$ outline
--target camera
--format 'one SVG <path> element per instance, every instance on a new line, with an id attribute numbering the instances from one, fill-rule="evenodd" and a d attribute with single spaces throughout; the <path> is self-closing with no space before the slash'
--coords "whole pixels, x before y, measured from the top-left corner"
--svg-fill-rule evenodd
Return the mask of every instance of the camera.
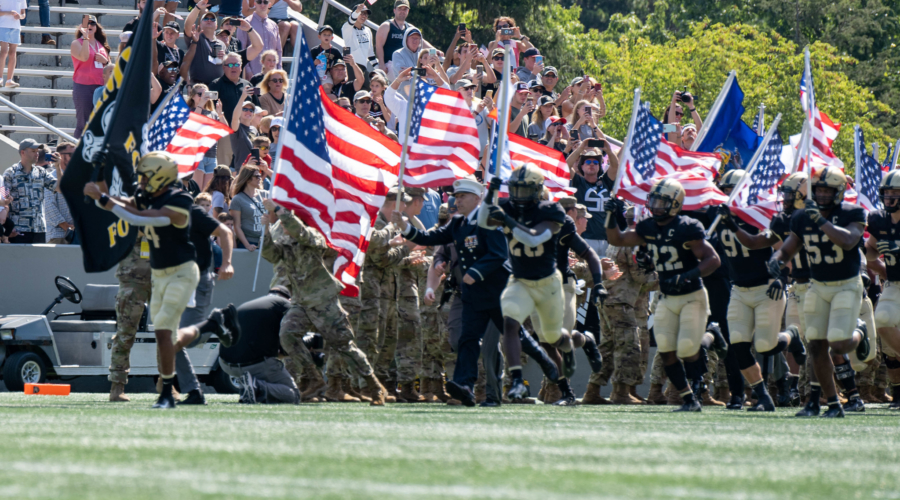
<path id="1" fill-rule="evenodd" d="M 208 92 L 204 92 L 204 97 L 205 97 L 210 100 L 217 100 L 218 98 L 218 92 L 216 91 L 206 91 Z"/>
<path id="2" fill-rule="evenodd" d="M 460 33 L 464 33 L 466 30 L 466 23 L 459 23 L 458 26 L 458 32 Z"/>
<path id="3" fill-rule="evenodd" d="M 343 47 L 343 56 L 345 57 L 351 54 L 351 50 L 350 47 L 345 47 L 347 46 Z"/>
<path id="4" fill-rule="evenodd" d="M 501 29 L 501 35 L 504 36 L 513 36 L 514 34 L 514 29 Z"/>
<path id="5" fill-rule="evenodd" d="M 425 77 L 427 73 L 426 69 L 422 67 L 419 67 L 415 69 L 416 75 L 420 77 Z"/>

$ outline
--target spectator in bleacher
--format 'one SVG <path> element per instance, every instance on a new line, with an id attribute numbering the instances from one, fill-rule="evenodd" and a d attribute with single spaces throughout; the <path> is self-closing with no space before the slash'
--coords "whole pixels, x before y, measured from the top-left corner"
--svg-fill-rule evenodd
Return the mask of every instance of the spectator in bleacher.
<path id="1" fill-rule="evenodd" d="M 416 66 L 419 60 L 419 53 L 423 50 L 422 37 L 421 33 L 417 28 L 411 27 L 405 33 L 402 46 L 398 49 L 394 51 L 390 58 L 391 64 L 391 68 L 388 73 L 393 80 L 405 69 Z M 409 93 L 405 85 L 401 89 L 402 92 Z"/>
<path id="2" fill-rule="evenodd" d="M 527 36 L 522 35 L 515 21 L 512 17 L 503 16 L 495 19 L 493 25 L 496 39 L 488 44 L 488 50 L 492 52 L 498 48 L 504 49 L 511 46 L 513 57 L 512 66 L 519 66 L 519 54 L 523 53 L 533 47 Z M 513 35 L 502 35 L 504 29 L 513 29 Z"/>
<path id="3" fill-rule="evenodd" d="M 273 50 L 266 50 L 260 55 L 260 59 L 262 66 L 262 70 L 251 78 L 248 81 L 254 86 L 259 86 L 266 74 L 273 70 L 277 70 L 278 54 Z"/>
<path id="4" fill-rule="evenodd" d="M 39 12 L 39 19 L 41 27 L 50 27 L 50 9 L 49 0 L 38 0 Z M 55 46 L 56 42 L 49 33 L 43 33 L 42 36 L 41 44 Z M 19 22 L 21 26 L 26 26 L 27 20 L 27 5 L 31 1 L 25 1 L 26 6 L 25 13 Z M 19 39 L 24 43 L 24 38 Z"/>
<path id="5" fill-rule="evenodd" d="M 110 49 L 102 27 L 92 15 L 83 16 L 81 25 L 77 29 L 76 37 L 70 48 L 74 68 L 73 79 L 73 91 L 72 95 L 76 114 L 76 124 L 74 134 L 76 139 L 80 138 L 88 118 L 93 108 L 92 100 L 95 89 L 104 84 L 103 71 L 104 66 L 110 62 L 109 55 Z"/>
<path id="6" fill-rule="evenodd" d="M 260 55 L 263 51 L 263 43 L 259 33 L 250 26 L 249 22 L 242 18 L 231 18 L 239 21 L 242 23 L 240 27 L 233 26 L 223 23 L 223 27 L 216 31 L 216 35 L 217 39 L 228 47 L 228 52 L 233 52 L 237 53 L 241 56 L 242 66 L 242 71 L 245 70 L 250 60 L 254 59 Z M 238 29 L 247 33 L 249 40 L 249 46 L 245 47 L 234 34 Z"/>
<path id="7" fill-rule="evenodd" d="M 552 117 L 558 116 L 552 99 L 548 96 L 542 96 L 538 98 L 538 105 L 531 118 L 531 124 L 528 130 L 528 138 L 532 140 L 537 141 L 545 137 L 547 130 L 548 120 Z M 562 119 L 562 124 L 566 123 L 566 119 Z"/>
<path id="8" fill-rule="evenodd" d="M 283 113 L 286 94 L 284 93 L 288 88 L 288 76 L 286 71 L 278 69 L 267 72 L 260 84 L 261 94 L 259 98 L 259 103 L 262 108 L 268 112 L 268 116 L 279 116 Z"/>
<path id="9" fill-rule="evenodd" d="M 545 132 L 537 142 L 548 147 L 558 151 L 567 153 L 571 148 L 570 146 L 572 142 L 569 135 L 568 130 L 565 126 L 566 120 L 557 116 L 552 116 L 545 120 Z"/>
<path id="10" fill-rule="evenodd" d="M 391 111 L 384 105 L 384 93 L 388 85 L 386 77 L 376 74 L 370 78 L 370 88 L 371 96 L 373 101 L 370 110 L 370 115 L 377 118 L 381 118 L 386 124 L 389 129 L 395 129 L 396 121 Z"/>
<path id="11" fill-rule="evenodd" d="M 539 65 L 536 61 L 537 57 L 542 57 L 538 49 L 532 47 L 524 51 L 520 56 L 520 61 L 521 65 L 517 67 L 516 74 L 520 82 L 529 82 L 533 80 L 537 80 L 543 69 L 543 61 Z"/>
<path id="12" fill-rule="evenodd" d="M 41 144 L 37 153 L 34 165 L 48 171 L 53 178 L 58 180 L 55 169 L 51 163 L 52 160 L 49 146 L 45 144 Z"/>
<path id="13" fill-rule="evenodd" d="M 330 69 L 330 74 L 333 86 L 330 92 L 338 98 L 344 97 L 351 99 L 357 92 L 361 90 L 364 82 L 364 76 L 362 72 L 354 62 L 352 55 L 349 55 L 334 62 Z M 348 77 L 348 66 L 352 69 L 353 77 Z"/>
<path id="14" fill-rule="evenodd" d="M 535 110 L 535 102 L 531 99 L 525 82 L 517 82 L 516 87 L 515 94 L 511 100 L 509 132 L 523 137 L 527 137 L 527 133 L 530 122 L 530 114 Z"/>
<path id="15" fill-rule="evenodd" d="M 162 64 L 168 61 L 174 61 L 179 68 L 184 60 L 185 52 L 177 46 L 181 31 L 179 24 L 174 21 L 166 23 L 162 30 L 163 42 L 157 41 L 157 55 L 158 63 Z"/>
<path id="16" fill-rule="evenodd" d="M 551 97 L 553 99 L 555 106 L 560 107 L 562 100 L 567 99 L 571 91 L 568 87 L 561 92 L 562 93 L 556 91 L 556 86 L 559 81 L 559 74 L 556 68 L 552 66 L 546 66 L 541 74 L 540 82 L 542 87 L 544 88 L 543 95 Z"/>
<path id="17" fill-rule="evenodd" d="M 66 244 L 75 243 L 74 220 L 70 212 L 66 201 L 60 190 L 59 181 L 54 190 L 45 190 L 44 195 L 43 208 L 46 219 L 47 233 L 47 242 L 53 244 Z M 76 146 L 69 142 L 64 141 L 59 143 L 53 156 L 53 163 L 52 167 L 57 180 L 61 179 Z"/>
<path id="18" fill-rule="evenodd" d="M 374 51 L 373 36 L 371 29 L 365 24 L 371 13 L 366 0 L 356 5 L 349 17 L 349 21 L 344 23 L 341 29 L 345 47 L 349 47 L 352 55 L 354 59 L 363 71 L 365 76 L 369 73 L 367 62 L 372 63 L 373 68 L 377 61 Z"/>
<path id="19" fill-rule="evenodd" d="M 497 48 L 491 54 L 490 66 L 485 66 L 481 84 L 481 97 L 484 98 L 490 90 L 494 98 L 498 97 L 497 93 L 502 77 L 503 67 L 505 58 L 505 54 L 501 48 Z"/>
<path id="20" fill-rule="evenodd" d="M 318 39 L 321 41 L 319 45 L 311 49 L 311 56 L 314 60 L 314 64 L 317 68 L 324 63 L 319 56 L 324 53 L 324 59 L 325 71 L 331 67 L 335 61 L 342 59 L 342 52 L 330 44 L 335 35 L 330 25 L 322 25 L 318 30 Z"/>
<path id="21" fill-rule="evenodd" d="M 14 71 L 16 67 L 16 51 L 17 47 L 22 41 L 20 20 L 24 19 L 25 14 L 27 7 L 25 0 L 5 0 L 3 7 L 11 10 L 0 10 L 0 77 L 2 77 L 3 66 L 6 65 L 7 69 L 6 87 L 17 87 L 20 85 L 13 81 Z M 5 64 L 8 56 L 9 63 Z"/>
<path id="22" fill-rule="evenodd" d="M 166 61 L 158 66 L 157 78 L 162 88 L 162 95 L 164 96 L 174 85 L 177 80 L 179 68 L 177 61 Z"/>
<path id="23" fill-rule="evenodd" d="M 231 122 L 231 127 L 234 132 L 229 137 L 231 145 L 232 157 L 230 164 L 232 170 L 236 172 L 243 165 L 243 161 L 250 153 L 252 146 L 252 140 L 257 135 L 251 127 L 256 106 L 252 101 L 247 98 L 250 87 L 245 87 L 241 94 L 238 104 L 234 107 Z"/>
<path id="24" fill-rule="evenodd" d="M 174 15 L 179 4 L 179 0 L 154 0 L 154 9 L 157 10 L 164 8 L 165 14 L 162 25 L 167 25 L 168 23 L 173 22 L 175 18 Z"/>
<path id="25" fill-rule="evenodd" d="M 243 165 L 234 183 L 231 203 L 229 207 L 229 213 L 234 219 L 234 230 L 237 240 L 237 248 L 246 248 L 252 252 L 258 248 L 263 229 L 263 218 L 266 212 L 261 202 L 265 197 L 265 192 L 260 189 L 263 176 L 257 165 Z"/>
<path id="26" fill-rule="evenodd" d="M 92 97 L 92 108 L 101 99 L 104 86 L 110 77 L 112 76 L 115 64 L 111 62 L 105 65 L 103 69 L 102 75 L 104 84 L 94 90 Z"/>
<path id="27" fill-rule="evenodd" d="M 194 84 L 199 83 L 209 84 L 223 75 L 223 60 L 226 53 L 226 44 L 216 39 L 217 19 L 216 14 L 205 10 L 207 0 L 201 0 L 190 13 L 185 22 L 185 30 L 188 47 L 183 63 L 189 70 L 190 82 Z M 195 27 L 194 23 L 199 17 L 200 22 L 199 32 Z"/>
<path id="28" fill-rule="evenodd" d="M 35 166 L 37 156 L 40 146 L 35 140 L 28 138 L 21 141 L 18 148 L 20 157 L 20 161 L 6 170 L 3 175 L 3 184 L 9 191 L 12 202 L 10 206 L 10 215 L 18 235 L 10 239 L 10 243 L 46 243 L 46 228 L 43 210 L 44 192 L 55 189 L 56 181 L 48 170 Z"/>
<path id="29" fill-rule="evenodd" d="M 575 196 L 580 204 L 587 206 L 592 216 L 588 223 L 588 229 L 582 236 L 591 247 L 600 255 L 605 255 L 608 245 L 605 226 L 605 218 L 602 213 L 604 203 L 608 198 L 613 187 L 619 166 L 618 159 L 610 148 L 610 142 L 606 140 L 604 149 L 587 147 L 587 141 L 580 141 L 578 146 L 567 159 L 571 177 L 570 186 L 576 188 Z M 604 160 L 609 164 L 606 172 L 602 171 Z"/>
<path id="30" fill-rule="evenodd" d="M 488 115 L 493 107 L 493 102 L 491 98 L 478 99 L 474 96 L 477 85 L 467 79 L 461 79 L 456 82 L 454 87 L 462 96 L 466 102 L 476 122 L 481 150 L 487 145 L 490 135 Z"/>
<path id="31" fill-rule="evenodd" d="M 583 141 L 589 139 L 601 139 L 602 135 L 594 117 L 594 106 L 588 100 L 581 100 L 573 107 L 574 113 L 569 117 L 570 123 L 568 127 L 571 135 L 578 140 Z"/>
<path id="32" fill-rule="evenodd" d="M 231 169 L 224 165 L 218 165 L 214 170 L 212 180 L 204 191 L 212 196 L 212 201 L 210 215 L 214 217 L 218 217 L 227 213 L 231 200 L 232 174 Z"/>
<path id="33" fill-rule="evenodd" d="M 281 62 L 283 46 L 278 26 L 275 22 L 268 18 L 268 8 L 269 0 L 251 0 L 253 2 L 253 13 L 244 19 L 250 24 L 251 30 L 255 30 L 261 37 L 263 44 L 263 50 L 275 50 L 278 55 L 278 61 L 277 68 L 281 69 Z M 245 75 L 249 78 L 261 71 L 262 65 L 258 58 L 249 58 Z M 237 33 L 237 37 L 241 42 L 244 47 L 249 46 L 249 37 L 246 31 L 241 30 Z"/>
<path id="34" fill-rule="evenodd" d="M 378 62 L 379 68 L 383 70 L 390 75 L 398 75 L 403 70 L 396 70 L 392 72 L 392 57 L 395 51 L 405 47 L 406 35 L 407 30 L 413 26 L 405 22 L 410 10 L 410 4 L 408 0 L 395 0 L 393 10 L 394 18 L 384 21 L 379 27 L 376 33 L 375 44 L 375 52 Z"/>
<path id="35" fill-rule="evenodd" d="M 203 84 L 196 84 L 191 88 L 188 104 L 192 111 L 212 119 L 223 123 L 229 125 L 226 120 L 222 111 L 222 101 L 218 99 L 215 103 L 210 98 L 209 90 L 207 86 Z M 214 171 L 217 166 L 217 145 L 213 145 L 205 154 L 198 167 L 194 172 L 192 178 L 197 183 L 201 190 L 205 190 L 213 178 Z"/>
<path id="36" fill-rule="evenodd" d="M 293 44 L 297 43 L 298 38 L 299 22 L 292 19 L 289 14 L 289 9 L 294 11 L 299 15 L 302 11 L 302 3 L 298 0 L 270 0 L 269 13 L 269 19 L 273 21 L 277 24 L 283 48 L 286 44 L 289 37 Z"/>
<path id="37" fill-rule="evenodd" d="M 224 57 L 224 75 L 212 82 L 209 86 L 209 90 L 218 92 L 218 97 L 222 102 L 222 108 L 228 123 L 233 124 L 233 113 L 246 99 L 250 92 L 251 86 L 249 82 L 241 78 L 241 69 L 240 54 L 230 53 Z M 219 164 L 232 164 L 232 156 L 231 141 L 228 137 L 219 142 Z M 255 95 L 248 98 L 255 106 L 259 102 Z M 236 170 L 241 164 L 232 167 Z"/>

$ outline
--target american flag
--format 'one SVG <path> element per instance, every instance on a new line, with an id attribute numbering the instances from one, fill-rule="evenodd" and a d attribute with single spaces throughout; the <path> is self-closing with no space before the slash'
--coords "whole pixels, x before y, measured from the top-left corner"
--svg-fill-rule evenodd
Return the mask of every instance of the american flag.
<path id="1" fill-rule="evenodd" d="M 857 204 L 861 205 L 868 211 L 874 211 L 881 210 L 883 206 L 879 197 L 878 188 L 881 182 L 884 173 L 877 159 L 867 154 L 862 130 L 858 125 L 855 129 L 856 137 L 855 145 L 859 148 L 858 155 L 860 162 L 856 167 L 855 176 L 856 188 L 858 192 Z"/>
<path id="2" fill-rule="evenodd" d="M 169 101 L 148 133 L 149 151 L 159 151 L 164 150 L 172 154 L 178 165 L 180 177 L 188 176 L 195 170 L 207 151 L 220 139 L 231 134 L 233 130 L 220 122 L 191 111 L 180 93 L 176 93 Z M 171 92 L 178 92 L 174 88 Z"/>
<path id="3" fill-rule="evenodd" d="M 886 173 L 891 170 L 893 157 L 892 156 L 892 147 L 889 143 L 887 147 L 887 152 L 884 160 L 882 164 L 882 170 Z"/>
<path id="4" fill-rule="evenodd" d="M 476 122 L 466 102 L 458 92 L 431 85 L 421 79 L 417 79 L 414 105 L 410 130 L 408 156 L 404 174 L 404 185 L 415 187 L 436 187 L 450 184 L 458 178 L 466 177 L 474 173 L 480 154 L 480 146 Z"/>
<path id="5" fill-rule="evenodd" d="M 779 133 L 775 131 L 762 154 L 749 182 L 746 183 L 731 205 L 731 210 L 742 219 L 748 223 L 762 230 L 767 229 L 770 225 L 772 217 L 781 210 L 778 200 L 778 186 L 781 180 L 787 172 L 787 168 L 782 162 L 780 157 L 783 149 L 783 142 Z"/>
<path id="6" fill-rule="evenodd" d="M 687 151 L 663 139 L 661 123 L 650 114 L 650 104 L 645 102 L 639 108 L 629 146 L 624 157 L 620 159 L 620 185 L 616 194 L 627 200 L 644 206 L 653 183 L 661 177 L 673 178 L 681 183 L 686 192 L 683 209 L 688 210 L 696 210 L 704 206 L 724 203 L 729 198 L 716 187 L 714 181 L 722 159 L 718 153 L 701 153 Z"/>
<path id="7" fill-rule="evenodd" d="M 833 122 L 825 113 L 820 111 L 815 102 L 815 94 L 813 89 L 811 73 L 806 72 L 800 81 L 800 98 L 802 107 L 807 116 L 810 134 L 809 144 L 810 150 L 810 163 L 813 168 L 832 166 L 844 169 L 844 164 L 833 152 L 832 145 L 842 126 Z M 801 151 L 798 171 L 807 171 L 805 164 L 806 158 L 805 151 Z M 807 78 L 809 78 L 810 85 L 807 85 Z M 808 101 L 812 101 L 812 107 Z"/>
<path id="8" fill-rule="evenodd" d="M 515 134 L 509 134 L 509 140 L 511 161 L 515 167 L 527 163 L 531 163 L 538 167 L 544 177 L 544 186 L 549 190 L 551 201 L 557 201 L 564 196 L 573 195 L 577 189 L 569 187 L 571 176 L 565 158 L 562 153 Z M 501 190 L 502 193 L 508 193 L 508 187 L 504 184 Z"/>
<path id="9" fill-rule="evenodd" d="M 292 211 L 307 225 L 321 232 L 331 247 L 339 253 L 332 272 L 346 287 L 343 293 L 350 296 L 358 296 L 357 276 L 365 258 L 370 230 L 389 188 L 397 183 L 401 147 L 374 129 L 366 122 L 331 102 L 321 89 L 305 38 L 300 36 L 300 45 L 295 51 L 295 82 L 289 104 L 284 113 L 286 126 L 280 137 L 282 144 L 276 163 L 272 191 L 272 199 Z"/>

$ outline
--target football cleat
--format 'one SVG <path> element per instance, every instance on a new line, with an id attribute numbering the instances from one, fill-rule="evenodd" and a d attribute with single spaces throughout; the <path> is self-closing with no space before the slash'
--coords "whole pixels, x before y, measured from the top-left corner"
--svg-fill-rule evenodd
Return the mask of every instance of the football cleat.
<path id="1" fill-rule="evenodd" d="M 717 322 L 710 322 L 707 326 L 707 332 L 713 335 L 714 340 L 711 346 L 718 355 L 720 359 L 724 359 L 726 357 L 728 350 L 728 344 L 723 335 L 720 327 Z"/>
<path id="2" fill-rule="evenodd" d="M 512 382 L 511 386 L 507 393 L 507 398 L 513 401 L 520 400 L 525 398 L 529 395 L 529 391 L 527 386 L 526 386 L 521 378 L 515 378 Z"/>
<path id="3" fill-rule="evenodd" d="M 479 404 L 479 407 L 486 408 L 491 408 L 500 407 L 501 403 L 498 402 L 490 399 L 486 399 L 486 400 Z"/>
<path id="4" fill-rule="evenodd" d="M 857 319 L 857 325 L 856 330 L 860 332 L 862 336 L 862 338 L 856 349 L 857 358 L 861 361 L 865 361 L 869 355 L 871 346 L 870 345 L 868 334 L 867 327 L 864 321 L 860 319 Z"/>
<path id="5" fill-rule="evenodd" d="M 788 346 L 788 350 L 793 356 L 798 365 L 802 366 L 805 364 L 807 357 L 807 352 L 800 335 L 798 329 L 795 325 L 791 325 L 786 329 L 791 338 L 790 342 Z"/>
<path id="6" fill-rule="evenodd" d="M 593 373 L 599 373 L 602 368 L 602 356 L 598 349 L 596 341 L 592 333 L 588 332 L 581 332 L 585 339 L 585 343 L 582 347 L 587 357 Z"/>
<path id="7" fill-rule="evenodd" d="M 526 354 L 537 362 L 545 376 L 548 380 L 557 380 L 559 377 L 559 370 L 555 362 L 551 359 L 547 353 L 540 345 L 524 328 L 520 328 L 519 338 L 522 348 L 522 352 Z"/>
<path id="8" fill-rule="evenodd" d="M 741 410 L 744 405 L 745 398 L 744 394 L 736 394 L 732 395 L 730 401 L 726 405 L 726 409 L 731 410 Z"/>
<path id="9" fill-rule="evenodd" d="M 771 397 L 772 396 L 766 393 L 763 397 L 759 398 L 758 403 L 754 406 L 749 407 L 746 411 L 755 412 L 775 412 L 775 405 Z"/>
<path id="10" fill-rule="evenodd" d="M 888 407 L 889 410 L 900 410 L 900 399 L 894 398 L 891 403 Z"/>
<path id="11" fill-rule="evenodd" d="M 805 407 L 794 415 L 797 417 L 814 417 L 820 415 L 820 407 L 817 401 L 810 400 L 805 406 Z"/>
<path id="12" fill-rule="evenodd" d="M 790 396 L 791 400 L 790 401 L 791 406 L 795 407 L 800 405 L 801 399 L 801 397 L 798 389 L 792 387 L 790 392 Z"/>
<path id="13" fill-rule="evenodd" d="M 455 399 L 459 401 L 464 405 L 468 407 L 472 407 L 476 406 L 476 401 L 475 396 L 471 389 L 465 386 L 459 384 L 454 381 L 448 381 L 446 384 L 446 388 L 449 394 Z"/>
<path id="14" fill-rule="evenodd" d="M 154 409 L 176 409 L 176 403 L 173 394 L 169 394 L 167 395 L 160 395 L 157 402 L 151 407 Z"/>
<path id="15" fill-rule="evenodd" d="M 256 404 L 255 381 L 252 375 L 248 372 L 242 375 L 239 379 L 239 382 L 241 386 L 241 393 L 238 401 L 242 404 Z"/>
<path id="16" fill-rule="evenodd" d="M 821 418 L 845 418 L 844 408 L 839 404 L 835 407 L 829 406 L 828 410 L 819 417 Z"/>
<path id="17" fill-rule="evenodd" d="M 673 412 L 702 412 L 702 406 L 698 400 L 694 399 L 689 403 L 685 403 L 681 406 L 673 410 Z"/>
<path id="18" fill-rule="evenodd" d="M 865 405 L 863 401 L 858 396 L 850 398 L 847 404 L 843 406 L 844 411 L 849 412 L 865 412 Z"/>
<path id="19" fill-rule="evenodd" d="M 202 392 L 198 389 L 194 389 L 188 393 L 188 397 L 183 400 L 184 401 L 177 402 L 177 405 L 206 405 L 205 397 Z"/>
<path id="20" fill-rule="evenodd" d="M 574 394 L 570 392 L 569 394 L 563 395 L 563 397 L 557 401 L 553 403 L 553 406 L 576 406 L 577 402 Z"/>

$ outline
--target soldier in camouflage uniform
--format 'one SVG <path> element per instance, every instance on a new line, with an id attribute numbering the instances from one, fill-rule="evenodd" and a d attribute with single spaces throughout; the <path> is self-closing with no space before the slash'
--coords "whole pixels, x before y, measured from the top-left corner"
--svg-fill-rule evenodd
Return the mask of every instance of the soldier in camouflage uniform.
<path id="1" fill-rule="evenodd" d="M 133 346 L 140 321 L 145 309 L 145 304 L 150 300 L 151 290 L 151 276 L 149 256 L 149 246 L 142 257 L 141 246 L 147 242 L 140 236 L 131 251 L 119 264 L 116 273 L 119 284 L 116 300 L 115 310 L 117 319 L 115 335 L 112 340 L 110 372 L 108 379 L 112 384 L 110 394 L 110 401 L 117 402 L 131 401 L 124 393 L 124 388 L 127 383 L 130 366 L 130 353 Z"/>
<path id="2" fill-rule="evenodd" d="M 269 212 L 277 214 L 285 232 L 281 239 L 273 241 L 267 225 L 262 249 L 268 256 L 268 261 L 281 260 L 286 264 L 291 287 L 296 293 L 292 294 L 291 306 L 282 320 L 280 333 L 282 348 L 292 357 L 298 356 L 306 348 L 302 340 L 305 333 L 313 329 L 319 332 L 328 343 L 341 354 L 359 376 L 366 379 L 366 395 L 372 399 L 371 405 L 380 406 L 385 404 L 385 391 L 376 376 L 364 353 L 356 346 L 349 318 L 339 302 L 338 297 L 344 286 L 325 266 L 323 256 L 329 249 L 323 236 L 317 231 L 310 228 L 294 215 L 268 199 L 263 202 Z M 340 381 L 329 379 L 329 385 Z"/>
<path id="3" fill-rule="evenodd" d="M 419 289 L 421 306 L 420 310 L 422 333 L 422 362 L 419 374 L 421 391 L 427 402 L 446 402 L 450 398 L 444 389 L 442 377 L 445 353 L 444 345 L 449 349 L 449 343 L 447 337 L 447 323 L 449 319 L 449 307 L 445 304 L 442 308 L 440 303 L 444 292 L 444 272 L 446 264 L 435 265 L 430 257 L 431 262 L 423 280 L 420 278 Z M 440 227 L 447 223 L 450 219 L 448 204 L 442 204 L 439 210 L 438 223 L 436 227 Z"/>

